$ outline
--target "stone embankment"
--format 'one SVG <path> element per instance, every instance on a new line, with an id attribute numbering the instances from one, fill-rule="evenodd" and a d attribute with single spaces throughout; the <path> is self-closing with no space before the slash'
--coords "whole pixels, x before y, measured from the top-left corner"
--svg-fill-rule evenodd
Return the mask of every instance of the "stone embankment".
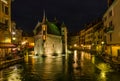
<path id="1" fill-rule="evenodd" d="M 0 71 L 2 69 L 13 65 L 24 61 L 24 57 L 20 57 L 22 58 L 17 58 L 9 60 L 0 61 Z"/>

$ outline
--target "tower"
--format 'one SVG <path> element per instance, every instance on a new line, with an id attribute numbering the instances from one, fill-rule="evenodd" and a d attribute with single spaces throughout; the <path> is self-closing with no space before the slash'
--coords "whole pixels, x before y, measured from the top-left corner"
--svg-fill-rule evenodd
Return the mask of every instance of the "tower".
<path id="1" fill-rule="evenodd" d="M 61 27 L 61 31 L 62 39 L 63 49 L 63 53 L 67 54 L 67 29 L 64 23 L 63 23 Z"/>

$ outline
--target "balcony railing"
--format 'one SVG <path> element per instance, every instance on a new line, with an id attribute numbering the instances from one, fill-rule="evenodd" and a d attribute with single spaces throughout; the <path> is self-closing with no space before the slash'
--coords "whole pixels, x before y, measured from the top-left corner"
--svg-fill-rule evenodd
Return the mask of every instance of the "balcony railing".
<path id="1" fill-rule="evenodd" d="M 106 27 L 104 31 L 106 33 L 112 33 L 114 30 L 114 26 L 109 26 L 111 27 Z"/>
<path id="2" fill-rule="evenodd" d="M 9 27 L 5 24 L 0 22 L 0 29 L 5 30 Z"/>

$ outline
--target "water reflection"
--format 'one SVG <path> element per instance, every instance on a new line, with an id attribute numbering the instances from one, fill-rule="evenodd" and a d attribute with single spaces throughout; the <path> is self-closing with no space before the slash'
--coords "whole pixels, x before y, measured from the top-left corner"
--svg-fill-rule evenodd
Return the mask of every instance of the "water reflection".
<path id="1" fill-rule="evenodd" d="M 99 70 L 100 68 L 100 73 L 98 77 L 98 81 L 107 81 L 107 73 L 112 72 L 113 72 L 113 71 L 110 66 L 109 64 L 105 63 L 100 63 L 96 65 Z"/>
<path id="2" fill-rule="evenodd" d="M 20 65 L 15 65 L 17 66 L 13 66 L 8 68 L 1 71 L 0 72 L 0 81 L 23 81 L 21 80 L 22 78 L 22 74 L 21 76 L 22 70 L 22 66 Z"/>
<path id="3" fill-rule="evenodd" d="M 99 59 L 100 58 L 94 56 L 89 53 L 79 51 L 75 50 L 73 53 L 68 55 L 68 57 L 67 61 L 65 56 L 57 57 L 58 56 L 52 57 L 47 57 L 43 58 L 38 56 L 29 56 L 25 59 L 25 63 L 18 65 L 18 64 L 14 66 L 10 67 L 0 71 L 0 81 L 118 81 L 120 79 L 119 75 L 120 73 L 118 72 L 114 72 L 109 65 L 110 64 L 105 63 Z"/>

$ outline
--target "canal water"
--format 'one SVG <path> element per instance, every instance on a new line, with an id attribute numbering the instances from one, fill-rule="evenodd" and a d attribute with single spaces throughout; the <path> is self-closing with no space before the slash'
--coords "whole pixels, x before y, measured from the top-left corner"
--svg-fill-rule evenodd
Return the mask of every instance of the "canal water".
<path id="1" fill-rule="evenodd" d="M 45 57 L 45 58 L 38 56 L 29 56 L 26 58 L 24 63 L 18 64 L 15 65 L 2 70 L 0 70 L 0 81 L 120 81 L 120 72 L 117 72 L 111 68 L 109 64 L 103 62 L 100 58 L 96 57 L 95 56 L 85 52 L 75 50 L 74 52 L 68 55 L 68 57 L 62 56 L 57 56 Z"/>

